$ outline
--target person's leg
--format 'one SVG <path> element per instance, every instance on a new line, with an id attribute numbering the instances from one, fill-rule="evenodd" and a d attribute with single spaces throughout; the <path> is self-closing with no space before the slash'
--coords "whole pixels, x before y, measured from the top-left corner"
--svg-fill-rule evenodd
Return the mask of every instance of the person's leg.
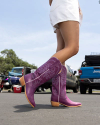
<path id="1" fill-rule="evenodd" d="M 25 75 L 26 76 L 22 76 L 19 80 L 22 86 L 25 86 L 25 95 L 27 99 L 33 108 L 34 106 L 35 108 L 34 94 L 37 88 L 52 78 L 56 75 L 61 71 L 62 64 L 61 63 L 57 58 L 53 57 L 51 58 L 37 69 L 36 70 L 34 73 L 30 73 Z"/>
<path id="2" fill-rule="evenodd" d="M 77 54 L 79 49 L 79 23 L 76 21 L 67 21 L 65 22 L 59 23 L 59 26 L 61 34 L 64 40 L 65 46 L 65 48 L 59 51 L 52 56 L 52 57 L 56 57 L 62 64 L 68 59 Z"/>
<path id="3" fill-rule="evenodd" d="M 64 40 L 59 29 L 56 30 L 57 43 L 57 48 L 56 52 L 57 52 L 65 48 L 65 45 Z M 62 64 L 65 65 L 65 62 Z"/>
<path id="4" fill-rule="evenodd" d="M 64 40 L 65 46 L 65 48 L 59 51 L 55 54 L 45 63 L 41 66 L 33 73 L 28 74 L 20 78 L 20 80 L 19 80 L 22 86 L 26 85 L 25 86 L 25 94 L 27 99 L 32 106 L 33 108 L 35 105 L 34 96 L 33 96 L 35 91 L 37 87 L 41 85 L 55 76 L 59 73 L 61 72 L 62 64 L 61 66 L 61 62 L 63 64 L 66 60 L 74 55 L 78 52 L 78 44 L 79 38 L 78 40 L 79 34 L 79 26 L 78 22 L 70 21 L 68 22 L 64 22 L 59 24 L 61 34 L 62 34 Z"/>
<path id="5" fill-rule="evenodd" d="M 58 105 L 61 104 L 68 107 L 79 107 L 83 105 L 79 102 L 74 102 L 69 99 L 66 93 L 66 80 L 67 72 L 66 67 L 62 65 L 62 71 L 58 74 L 52 78 L 52 90 L 51 101 L 51 105 L 56 107 L 60 106 Z"/>
<path id="6" fill-rule="evenodd" d="M 57 48 L 57 52 L 54 56 L 57 58 L 63 63 L 63 61 L 67 61 L 65 60 L 71 57 L 77 53 L 78 52 L 79 40 L 79 29 L 78 22 L 67 22 L 69 23 L 65 22 L 58 25 L 60 26 L 60 30 L 58 30 L 57 35 L 57 41 L 58 45 Z M 67 71 L 65 66 L 62 66 L 62 68 L 61 72 L 52 78 L 52 87 L 51 104 L 53 106 L 59 106 L 59 104 L 61 104 L 68 107 L 77 107 L 81 106 L 81 103 L 79 102 L 74 102 L 69 99 L 66 94 L 66 81 Z"/>

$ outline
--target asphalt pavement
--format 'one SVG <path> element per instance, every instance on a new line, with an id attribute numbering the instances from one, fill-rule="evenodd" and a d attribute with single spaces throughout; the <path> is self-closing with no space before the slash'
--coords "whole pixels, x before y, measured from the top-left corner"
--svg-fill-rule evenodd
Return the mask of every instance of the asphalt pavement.
<path id="1" fill-rule="evenodd" d="M 30 104 L 28 102 L 24 94 L 25 93 L 13 93 L 3 92 L 1 93 L 0 94 L 0 125 L 100 125 L 100 93 L 96 93 L 90 94 L 81 95 L 80 93 L 67 93 L 68 96 L 71 100 L 80 102 L 82 103 L 82 107 L 70 108 L 62 106 L 58 107 L 52 107 L 50 103 L 51 92 L 41 93 L 36 93 L 35 96 L 36 107 L 34 108 L 32 108 Z"/>

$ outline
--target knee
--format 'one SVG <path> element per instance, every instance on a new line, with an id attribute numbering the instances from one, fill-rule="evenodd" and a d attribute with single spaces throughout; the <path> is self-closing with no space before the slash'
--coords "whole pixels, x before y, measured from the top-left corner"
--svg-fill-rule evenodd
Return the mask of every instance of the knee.
<path id="1" fill-rule="evenodd" d="M 79 46 L 75 46 L 74 48 L 73 46 L 73 54 L 76 55 L 79 51 Z"/>
<path id="2" fill-rule="evenodd" d="M 79 46 L 77 45 L 78 46 L 74 45 L 72 46 L 67 46 L 66 50 L 67 48 L 72 56 L 73 56 L 77 54 L 79 50 Z"/>

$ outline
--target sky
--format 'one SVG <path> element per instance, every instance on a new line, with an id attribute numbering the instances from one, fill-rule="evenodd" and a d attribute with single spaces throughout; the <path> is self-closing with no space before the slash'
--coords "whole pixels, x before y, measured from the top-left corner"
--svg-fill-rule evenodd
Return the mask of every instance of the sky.
<path id="1" fill-rule="evenodd" d="M 1 0 L 0 3 L 0 51 L 4 50 L 5 49 L 13 49 L 18 57 L 31 64 L 35 64 L 38 68 L 40 66 L 48 60 L 56 51 L 57 44 L 56 35 L 53 31 L 53 29 L 50 23 L 49 14 L 50 11 L 49 0 Z M 80 6 L 83 14 L 83 18 L 82 23 L 80 27 L 80 39 L 79 50 L 78 54 L 71 58 L 66 61 L 66 64 L 70 66 L 75 70 L 79 69 L 81 66 L 82 61 L 84 61 L 85 57 L 85 55 L 89 55 L 92 53 L 90 52 L 100 53 L 100 7 L 99 0 L 79 0 Z"/>

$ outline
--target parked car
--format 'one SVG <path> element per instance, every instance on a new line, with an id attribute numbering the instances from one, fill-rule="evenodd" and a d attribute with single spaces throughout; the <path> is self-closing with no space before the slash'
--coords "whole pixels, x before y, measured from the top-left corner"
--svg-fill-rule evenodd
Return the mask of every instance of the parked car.
<path id="1" fill-rule="evenodd" d="M 73 71 L 70 67 L 71 66 L 66 65 L 67 72 L 66 83 L 66 89 L 72 89 L 74 93 L 77 93 L 79 90 L 79 86 L 78 79 L 75 74 L 77 73 L 77 71 Z"/>
<path id="2" fill-rule="evenodd" d="M 1 91 L 3 88 L 6 89 L 10 89 L 11 87 L 11 85 L 9 85 L 9 80 L 8 76 L 2 74 L 1 76 L 0 74 L 0 80 L 1 78 L 0 82 L 1 80 L 0 85 L 1 90 L 0 88 Z"/>
<path id="3" fill-rule="evenodd" d="M 2 91 L 3 87 L 2 82 L 2 78 L 0 74 L 0 93 Z"/>
<path id="4" fill-rule="evenodd" d="M 67 65 L 65 66 L 67 71 L 66 82 L 66 89 L 72 89 L 74 93 L 77 93 L 79 89 L 79 86 L 77 77 L 74 75 L 78 72 L 77 71 L 73 71 L 70 67 L 70 66 Z M 38 89 L 40 92 L 45 90 L 46 89 L 50 88 L 51 92 L 52 90 L 52 79 L 50 79 L 50 80 L 40 86 Z"/>
<path id="5" fill-rule="evenodd" d="M 19 80 L 21 76 L 22 78 L 22 76 L 27 74 L 31 72 L 31 68 L 29 67 L 13 67 L 11 71 L 11 72 L 8 73 L 9 79 L 9 86 L 10 84 L 13 91 L 13 85 L 20 85 L 20 84 Z M 22 93 L 24 91 L 24 87 L 22 87 Z"/>
<path id="6" fill-rule="evenodd" d="M 11 86 L 11 87 L 13 91 L 13 86 L 16 85 L 20 85 L 19 79 L 21 78 L 19 77 L 23 77 L 22 76 L 27 74 L 30 73 L 34 72 L 36 69 L 32 69 L 29 67 L 13 67 L 11 71 L 11 72 L 8 73 L 9 79 L 9 85 L 7 86 Z M 24 92 L 24 86 L 22 86 L 22 92 Z M 39 88 L 41 87 L 37 88 L 36 92 L 37 90 L 39 92 L 41 88 Z M 42 90 L 43 90 L 43 89 L 42 88 Z"/>
<path id="7" fill-rule="evenodd" d="M 21 77 L 24 75 L 28 74 L 29 73 L 34 73 L 36 69 L 32 69 L 28 67 L 14 67 L 10 73 L 9 71 L 10 82 L 9 82 L 11 86 L 12 84 L 12 88 L 13 90 L 13 85 L 15 85 L 16 83 L 16 85 L 20 84 L 19 79 Z M 79 88 L 78 84 L 78 80 L 76 76 L 75 77 L 76 71 L 72 72 L 74 71 L 67 65 L 66 66 L 67 73 L 66 80 L 66 89 L 72 89 L 73 91 L 73 92 L 77 93 Z M 44 91 L 49 88 L 50 88 L 51 92 L 52 90 L 52 79 L 50 79 L 50 80 L 38 87 L 36 91 L 39 92 Z M 22 87 L 22 91 L 24 91 L 24 87 Z"/>
<path id="8" fill-rule="evenodd" d="M 12 76 L 16 77 L 20 77 L 19 78 L 26 74 L 30 73 L 31 72 L 31 68 L 29 67 L 13 67 L 11 71 L 11 72 L 8 73 L 8 76 L 12 77 Z"/>
<path id="9" fill-rule="evenodd" d="M 82 63 L 81 67 L 79 71 L 80 79 L 79 77 L 80 87 L 80 93 L 82 94 L 86 94 L 86 90 L 88 89 L 89 94 L 92 94 L 92 89 L 96 89 L 100 90 L 100 55 L 86 55 L 85 57 L 85 61 L 83 62 Z"/>

